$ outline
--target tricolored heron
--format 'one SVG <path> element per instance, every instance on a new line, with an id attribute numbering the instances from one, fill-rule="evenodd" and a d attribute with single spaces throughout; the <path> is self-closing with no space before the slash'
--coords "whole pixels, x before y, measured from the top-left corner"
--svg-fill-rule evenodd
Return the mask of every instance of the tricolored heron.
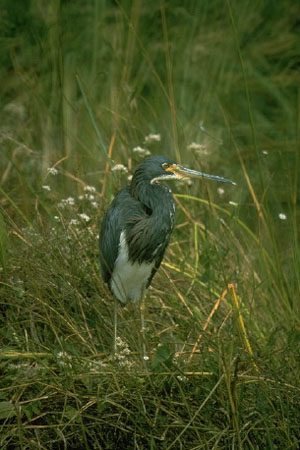
<path id="1" fill-rule="evenodd" d="M 114 321 L 114 339 L 113 352 L 116 352 L 117 322 L 117 303 L 124 305 L 130 302 L 141 304 L 144 295 L 161 263 L 173 229 L 175 220 L 175 202 L 171 190 L 165 185 L 160 182 L 179 179 L 186 177 L 199 177 L 234 184 L 231 180 L 189 169 L 163 156 L 152 156 L 147 158 L 137 167 L 130 184 L 117 193 L 102 220 L 100 236 L 100 259 L 103 278 L 115 298 Z M 141 319 L 144 359 L 145 357 L 144 324 L 143 308 L 141 308 Z"/>

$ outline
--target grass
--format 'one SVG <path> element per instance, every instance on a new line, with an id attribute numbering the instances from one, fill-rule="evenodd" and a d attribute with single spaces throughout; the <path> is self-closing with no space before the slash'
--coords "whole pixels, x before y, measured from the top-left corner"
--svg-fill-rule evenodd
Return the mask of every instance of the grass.
<path id="1" fill-rule="evenodd" d="M 0 146 L 0 297 L 1 319 L 0 440 L 2 449 L 252 449 L 299 449 L 300 357 L 299 194 L 299 106 L 297 8 L 293 3 L 214 1 L 206 2 L 145 2 L 141 0 L 118 2 L 70 2 L 54 0 L 42 8 L 38 0 L 28 0 L 15 5 L 3 0 L 1 4 L 2 65 Z M 150 288 L 146 300 L 146 337 L 150 363 L 142 362 L 138 326 L 139 314 L 133 307 L 121 308 L 117 359 L 109 359 L 113 332 L 113 301 L 101 279 L 98 258 L 98 233 L 102 215 L 112 198 L 141 159 L 133 149 L 137 146 L 178 159 L 190 166 L 233 179 L 237 187 L 205 182 L 172 185 L 177 205 L 177 222 L 166 257 Z M 125 165 L 129 172 L 111 171 L 116 163 Z M 161 141 L 145 139 L 152 133 L 161 135 Z"/>

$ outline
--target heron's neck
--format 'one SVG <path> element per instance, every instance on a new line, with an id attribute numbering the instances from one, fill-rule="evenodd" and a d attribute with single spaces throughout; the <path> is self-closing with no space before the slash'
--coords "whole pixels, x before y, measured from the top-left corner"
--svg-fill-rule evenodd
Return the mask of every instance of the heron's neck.
<path id="1" fill-rule="evenodd" d="M 131 185 L 131 191 L 132 195 L 144 205 L 149 215 L 153 216 L 153 218 L 158 217 L 165 217 L 168 221 L 173 222 L 174 218 L 175 210 L 175 202 L 171 191 L 166 185 L 158 183 L 152 184 L 143 182 L 139 185 Z"/>

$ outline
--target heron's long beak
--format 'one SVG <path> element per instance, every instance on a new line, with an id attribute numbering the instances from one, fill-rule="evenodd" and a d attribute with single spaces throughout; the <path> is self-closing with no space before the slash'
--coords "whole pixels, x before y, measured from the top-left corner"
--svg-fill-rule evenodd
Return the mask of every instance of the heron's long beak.
<path id="1" fill-rule="evenodd" d="M 235 185 L 236 185 L 236 183 L 228 179 L 219 176 L 207 174 L 203 172 L 200 172 L 195 170 L 189 169 L 179 164 L 174 164 L 167 169 L 166 168 L 167 172 L 168 170 L 173 172 L 179 178 L 187 177 L 202 178 L 206 178 L 221 182 L 229 183 Z"/>

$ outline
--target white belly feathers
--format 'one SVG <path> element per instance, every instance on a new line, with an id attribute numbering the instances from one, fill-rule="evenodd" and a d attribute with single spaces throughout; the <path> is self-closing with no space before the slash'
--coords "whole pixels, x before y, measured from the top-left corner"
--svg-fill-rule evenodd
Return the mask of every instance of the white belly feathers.
<path id="1" fill-rule="evenodd" d="M 138 264 L 138 262 L 133 263 L 129 261 L 128 254 L 128 248 L 125 237 L 125 232 L 123 231 L 120 236 L 119 249 L 119 253 L 114 266 L 111 281 L 111 289 L 113 293 L 121 303 L 125 304 L 131 301 L 134 302 L 140 302 L 144 293 L 146 283 L 150 276 L 155 262 Z"/>

